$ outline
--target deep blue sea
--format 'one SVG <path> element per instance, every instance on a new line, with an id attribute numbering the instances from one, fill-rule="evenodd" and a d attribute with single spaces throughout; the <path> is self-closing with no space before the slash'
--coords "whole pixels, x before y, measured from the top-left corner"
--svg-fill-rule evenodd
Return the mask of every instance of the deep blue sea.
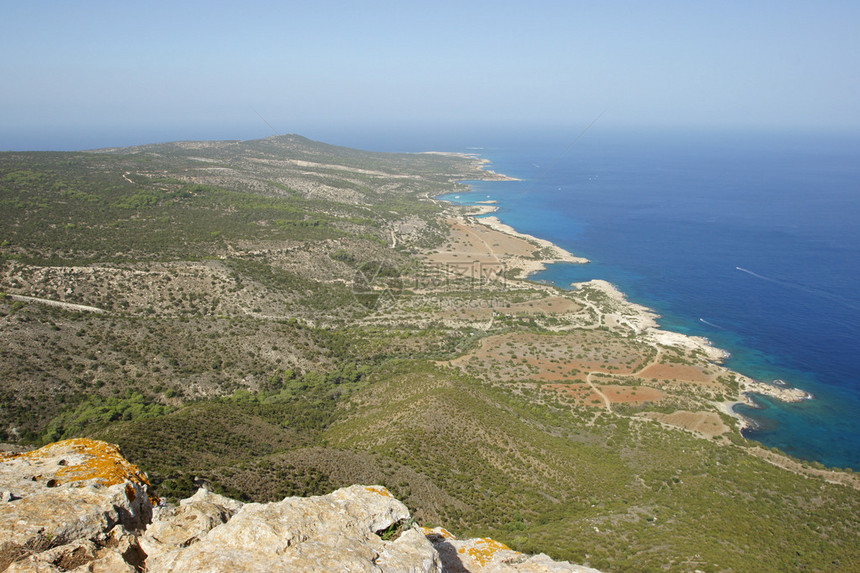
<path id="1" fill-rule="evenodd" d="M 595 128 L 577 139 L 578 134 L 496 138 L 484 145 L 475 137 L 471 148 L 459 148 L 491 159 L 492 169 L 522 179 L 518 182 L 475 182 L 472 193 L 444 196 L 458 203 L 498 200 L 498 217 L 519 230 L 552 241 L 592 261 L 586 265 L 558 264 L 533 277 L 567 287 L 573 282 L 600 278 L 614 283 L 634 301 L 657 310 L 664 328 L 707 337 L 732 354 L 727 366 L 760 380 L 780 379 L 811 392 L 816 399 L 790 405 L 762 397 L 759 410 L 741 406 L 737 410 L 759 425 L 747 436 L 794 455 L 838 467 L 860 467 L 860 135 L 711 133 L 607 133 Z"/>

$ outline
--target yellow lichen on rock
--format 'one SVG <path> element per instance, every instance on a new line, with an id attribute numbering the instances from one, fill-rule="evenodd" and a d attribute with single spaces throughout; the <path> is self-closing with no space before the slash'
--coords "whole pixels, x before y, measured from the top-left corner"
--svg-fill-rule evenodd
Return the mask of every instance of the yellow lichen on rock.
<path id="1" fill-rule="evenodd" d="M 394 497 L 385 487 L 381 486 L 365 486 L 365 490 L 387 497 Z"/>
<path id="2" fill-rule="evenodd" d="M 438 537 L 442 539 L 446 539 L 453 540 L 458 539 L 452 533 L 443 527 L 430 528 L 423 526 L 419 526 L 419 528 L 425 536 L 431 536 Z"/>
<path id="3" fill-rule="evenodd" d="M 480 538 L 473 540 L 471 547 L 464 547 L 460 549 L 460 553 L 466 553 L 482 567 L 491 561 L 497 552 L 505 550 L 511 551 L 509 547 L 502 543 L 489 538 Z"/>
<path id="4" fill-rule="evenodd" d="M 54 446 L 65 445 L 80 453 L 91 457 L 81 463 L 64 467 L 57 472 L 58 477 L 62 478 L 64 482 L 75 481 L 81 481 L 94 479 L 104 485 L 108 486 L 129 481 L 142 485 L 151 485 L 146 475 L 136 466 L 125 459 L 117 445 L 89 439 L 72 439 L 58 443 Z"/>
<path id="5" fill-rule="evenodd" d="M 94 481 L 106 487 L 128 482 L 150 489 L 151 485 L 145 473 L 136 466 L 125 459 L 117 445 L 86 438 L 76 438 L 53 443 L 33 451 L 13 454 L 5 454 L 0 458 L 0 462 L 16 459 L 22 459 L 34 463 L 60 455 L 68 455 L 69 460 L 55 471 L 56 486 L 67 483 L 75 482 Z M 136 495 L 133 486 L 129 485 L 125 490 L 132 502 Z M 155 496 L 150 495 L 153 505 L 159 501 Z"/>

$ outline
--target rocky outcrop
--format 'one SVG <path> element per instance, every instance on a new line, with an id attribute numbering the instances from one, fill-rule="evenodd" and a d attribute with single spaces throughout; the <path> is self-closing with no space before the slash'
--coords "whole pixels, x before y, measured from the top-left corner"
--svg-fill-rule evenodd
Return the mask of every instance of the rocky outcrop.
<path id="1" fill-rule="evenodd" d="M 142 537 L 142 547 L 148 550 L 147 567 L 151 572 L 201 572 L 278 570 L 289 571 L 441 571 L 439 558 L 427 538 L 415 528 L 408 527 L 395 539 L 383 539 L 387 531 L 410 518 L 407 508 L 382 487 L 351 486 L 323 496 L 305 498 L 291 497 L 280 502 L 264 504 L 249 503 L 233 511 L 236 502 L 210 493 L 198 493 L 180 505 L 178 510 L 159 514 L 153 525 Z M 190 541 L 177 534 L 189 522 L 194 524 L 194 536 Z M 198 527 L 202 522 L 215 526 L 205 533 Z M 158 538 L 162 531 L 170 532 L 168 536 Z M 189 520 L 190 514 L 203 517 Z"/>
<path id="2" fill-rule="evenodd" d="M 740 382 L 741 390 L 743 394 L 751 393 L 768 396 L 772 397 L 784 402 L 799 402 L 805 400 L 811 399 L 814 397 L 807 392 L 798 388 L 792 387 L 783 381 L 779 380 L 769 383 L 753 380 L 744 376 Z M 749 405 L 756 406 L 754 402 L 748 400 Z"/>
<path id="3" fill-rule="evenodd" d="M 291 497 L 279 502 L 244 504 L 202 489 L 175 507 L 157 503 L 144 473 L 124 459 L 116 446 L 91 440 L 67 440 L 24 454 L 0 455 L 0 571 L 148 571 L 152 572 L 291 571 L 460 572 L 590 572 L 595 570 L 552 560 L 545 555 L 527 556 L 491 539 L 458 540 L 444 529 L 426 530 L 415 525 L 406 506 L 383 487 L 354 485 L 323 496 L 305 498 Z"/>
<path id="4" fill-rule="evenodd" d="M 152 500 L 146 475 L 123 457 L 117 446 L 92 440 L 75 439 L 55 443 L 34 451 L 18 454 L 0 454 L 0 571 L 14 562 L 9 571 L 63 571 L 98 560 L 108 563 L 124 563 L 127 569 L 141 563 L 143 557 L 137 549 L 135 537 L 150 523 L 152 515 Z M 122 570 L 111 566 L 110 570 Z"/>
<path id="5" fill-rule="evenodd" d="M 601 573 L 594 569 L 564 562 L 557 562 L 543 554 L 531 556 L 512 550 L 504 544 L 490 538 L 479 538 L 459 540 L 444 528 L 439 527 L 434 529 L 421 528 L 426 536 L 430 540 L 440 556 L 444 571 L 453 573 L 466 572 L 499 573 Z"/>

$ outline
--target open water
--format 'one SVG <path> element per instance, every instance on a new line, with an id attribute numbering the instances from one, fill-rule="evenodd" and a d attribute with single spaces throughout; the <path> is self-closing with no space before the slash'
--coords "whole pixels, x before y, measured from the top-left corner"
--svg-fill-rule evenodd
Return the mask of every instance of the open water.
<path id="1" fill-rule="evenodd" d="M 737 410 L 759 425 L 747 436 L 794 455 L 830 466 L 860 468 L 860 138 L 852 135 L 713 133 L 709 134 L 605 133 L 595 129 L 585 134 L 503 137 L 459 149 L 492 159 L 491 169 L 522 179 L 518 182 L 475 182 L 471 193 L 444 196 L 453 202 L 498 201 L 498 217 L 518 230 L 549 240 L 593 261 L 586 265 L 557 264 L 532 278 L 568 287 L 570 283 L 598 278 L 613 282 L 633 300 L 657 310 L 664 328 L 707 337 L 732 354 L 727 366 L 760 380 L 780 379 L 811 392 L 816 399 L 789 405 L 762 397 L 759 410 L 741 406 Z"/>
<path id="2" fill-rule="evenodd" d="M 534 278 L 569 288 L 570 283 L 598 278 L 613 282 L 633 300 L 657 310 L 664 328 L 707 337 L 732 354 L 727 366 L 761 380 L 781 379 L 812 393 L 816 399 L 789 405 L 762 397 L 759 410 L 739 406 L 739 411 L 759 424 L 748 436 L 797 456 L 831 466 L 860 468 L 860 134 L 811 134 L 611 132 L 598 123 L 586 133 L 539 130 L 506 131 L 434 129 L 384 133 L 330 131 L 305 135 L 332 143 L 382 151 L 458 151 L 476 153 L 493 161 L 492 169 L 523 179 L 519 182 L 476 182 L 473 192 L 445 197 L 458 203 L 498 200 L 498 217 L 519 230 L 552 241 L 592 261 L 586 265 L 556 264 Z M 39 135 L 1 146 L 19 149 L 75 149 L 208 137 L 226 139 L 225 133 L 175 133 L 176 129 L 163 132 L 94 134 L 84 141 L 77 132 L 64 139 Z M 236 129 L 235 138 L 260 137 L 252 128 Z"/>

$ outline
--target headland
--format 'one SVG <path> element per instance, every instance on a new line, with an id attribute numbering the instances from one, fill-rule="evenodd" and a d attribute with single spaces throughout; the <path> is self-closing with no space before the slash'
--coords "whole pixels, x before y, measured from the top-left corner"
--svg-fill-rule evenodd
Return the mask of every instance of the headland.
<path id="1" fill-rule="evenodd" d="M 699 358 L 720 374 L 706 377 L 712 383 L 718 380 L 732 380 L 724 389 L 725 398 L 701 404 L 705 409 L 735 421 L 737 432 L 754 427 L 753 421 L 734 411 L 737 404 L 756 406 L 750 395 L 754 394 L 768 396 L 784 402 L 796 402 L 812 399 L 812 395 L 781 380 L 776 380 L 772 383 L 753 379 L 740 373 L 726 369 L 723 364 L 730 355 L 727 351 L 716 347 L 705 337 L 690 335 L 664 329 L 658 324 L 659 315 L 652 309 L 632 302 L 614 285 L 604 280 L 597 279 L 582 283 L 572 283 L 573 292 L 591 291 L 606 304 L 593 304 L 587 295 L 575 299 L 594 314 L 597 327 L 625 330 L 652 349 L 657 359 L 649 371 L 642 367 L 637 374 L 650 375 L 660 370 L 658 363 L 666 348 L 681 349 L 682 354 Z M 470 204 L 450 205 L 445 210 L 444 221 L 450 228 L 450 241 L 427 256 L 430 261 L 437 262 L 454 260 L 498 263 L 508 269 L 517 270 L 510 276 L 526 280 L 551 264 L 562 263 L 583 264 L 590 262 L 547 240 L 520 232 L 493 215 L 499 208 L 497 200 L 477 200 Z M 472 155 L 467 155 L 482 172 L 489 173 L 488 180 L 499 181 L 516 180 L 485 169 L 489 160 L 478 160 Z M 690 429 L 695 423 L 679 424 Z M 606 400 L 608 410 L 610 402 Z"/>

